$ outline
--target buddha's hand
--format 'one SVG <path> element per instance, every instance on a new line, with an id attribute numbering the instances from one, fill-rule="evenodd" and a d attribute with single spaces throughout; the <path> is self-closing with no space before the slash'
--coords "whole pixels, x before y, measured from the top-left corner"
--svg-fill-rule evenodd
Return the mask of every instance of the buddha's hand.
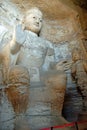
<path id="1" fill-rule="evenodd" d="M 22 25 L 20 24 L 18 25 L 16 25 L 15 32 L 15 39 L 17 43 L 21 45 L 25 42 L 26 38 L 26 32 L 22 29 Z"/>

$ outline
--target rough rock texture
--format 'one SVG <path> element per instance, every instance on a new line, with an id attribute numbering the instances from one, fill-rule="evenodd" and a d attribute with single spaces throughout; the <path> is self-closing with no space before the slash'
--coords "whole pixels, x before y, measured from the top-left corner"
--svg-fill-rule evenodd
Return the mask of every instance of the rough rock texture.
<path id="1" fill-rule="evenodd" d="M 77 85 L 77 89 L 80 94 L 82 95 L 83 103 L 83 109 L 82 107 L 83 112 L 85 112 L 86 114 L 87 110 L 87 100 L 86 102 L 87 98 L 87 61 L 86 60 L 82 60 L 81 53 L 78 49 L 74 49 L 72 53 L 72 58 L 74 62 L 73 61 L 71 72 L 72 76 L 75 80 Z M 83 115 L 84 117 L 84 114 Z"/>
<path id="2" fill-rule="evenodd" d="M 9 42 L 12 37 L 14 27 L 17 23 L 21 22 L 22 17 L 22 13 L 23 13 L 28 9 L 34 6 L 35 6 L 39 7 L 44 14 L 44 22 L 41 34 L 40 35 L 56 44 L 54 45 L 59 47 L 55 49 L 56 58 L 57 62 L 63 59 L 71 59 L 71 50 L 75 47 L 81 48 L 83 55 L 84 58 L 87 58 L 87 53 L 85 49 L 86 48 L 87 48 L 86 42 L 87 44 L 87 13 L 85 1 L 65 0 L 54 0 L 50 2 L 50 0 L 45 0 L 47 1 L 41 0 L 4 0 L 6 1 L 0 0 L 0 42 L 1 48 L 3 47 L 2 43 L 7 44 L 5 43 Z M 13 109 L 11 102 L 8 101 L 12 101 L 14 106 L 14 104 L 17 104 L 17 99 L 15 99 L 15 93 L 17 93 L 19 100 L 18 101 L 19 103 L 22 97 L 22 95 L 21 97 L 18 91 L 18 94 L 15 87 L 13 85 L 14 92 L 10 89 L 11 90 L 7 89 L 5 94 L 3 90 L 2 88 L 0 91 L 0 112 L 1 116 L 0 120 L 1 120 L 0 124 L 1 130 L 11 130 L 15 128 L 17 130 L 27 129 L 30 130 L 29 128 L 30 126 L 33 130 L 35 126 L 37 129 L 43 127 L 47 127 L 53 125 L 64 124 L 62 123 L 66 122 L 63 118 L 54 116 L 55 115 L 49 116 L 49 113 L 54 114 L 58 114 L 57 107 L 61 112 L 63 104 L 59 106 L 58 102 L 57 91 L 52 88 L 50 89 L 41 84 L 36 84 L 31 86 L 31 91 L 30 95 L 31 101 L 34 101 L 34 103 L 30 103 L 31 109 L 29 110 L 30 112 L 28 116 L 27 115 L 23 116 L 23 115 L 19 116 L 15 116 L 14 109 L 19 110 L 19 106 L 15 106 L 15 108 Z M 46 113 L 46 117 L 41 115 L 33 117 L 33 114 L 39 114 L 37 113 L 45 115 Z M 63 97 L 61 100 L 62 104 L 63 103 L 64 97 L 64 93 L 62 93 Z M 23 97 L 23 102 L 24 102 L 27 96 L 26 94 L 26 97 Z M 27 106 L 27 100 L 25 103 L 25 109 Z M 12 100 L 10 94 L 14 95 Z M 9 94 L 9 100 L 8 99 L 6 94 Z M 39 102 L 43 100 L 43 103 Z M 64 89 L 63 87 L 64 91 L 65 93 L 65 87 Z M 59 95 L 60 97 L 61 99 L 61 95 Z M 21 106 L 24 104 L 20 104 Z M 39 110 L 38 112 L 38 108 L 40 108 Z M 33 123 L 35 124 L 33 127 Z M 15 103 L 13 102 L 14 99 Z M 51 80 L 50 83 L 51 85 Z M 5 116 L 3 115 L 6 114 Z"/>
<path id="3" fill-rule="evenodd" d="M 87 9 L 87 1 L 86 0 L 80 1 L 82 0 L 78 0 L 76 1 L 74 0 L 75 5 L 76 4 L 80 6 L 81 8 L 86 9 Z"/>
<path id="4" fill-rule="evenodd" d="M 61 97 L 62 92 L 62 87 L 60 90 L 56 85 L 56 88 L 53 88 L 44 86 L 44 84 L 40 83 L 34 84 L 32 84 L 28 91 L 28 88 L 26 93 L 26 88 L 21 86 L 10 86 L 9 88 L 5 89 L 5 94 L 4 91 L 0 90 L 1 93 L 0 98 L 1 98 L 0 102 L 0 108 L 2 108 L 0 112 L 1 112 L 0 125 L 0 129 L 3 130 L 14 130 L 12 129 L 21 130 L 38 130 L 42 128 L 49 127 L 57 125 L 62 125 L 66 123 L 68 123 L 59 113 L 60 110 L 61 110 L 61 102 L 63 101 Z M 64 130 L 75 130 L 75 128 L 69 127 Z M 28 98 L 28 93 L 29 91 L 29 101 Z M 22 91 L 22 92 L 20 91 L 21 89 Z M 13 104 L 13 108 L 12 106 Z M 59 107 L 60 109 L 59 111 Z M 26 113 L 25 111 L 26 109 Z M 61 128 L 60 130 L 62 130 Z M 61 98 L 61 101 L 60 99 Z"/>

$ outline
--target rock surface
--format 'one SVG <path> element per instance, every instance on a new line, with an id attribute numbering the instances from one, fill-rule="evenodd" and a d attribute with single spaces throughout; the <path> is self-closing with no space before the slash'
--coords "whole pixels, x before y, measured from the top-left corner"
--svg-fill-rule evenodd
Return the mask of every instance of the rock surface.
<path id="1" fill-rule="evenodd" d="M 0 0 L 0 46 L 3 47 L 4 43 L 6 44 L 12 38 L 14 27 L 17 23 L 20 23 L 24 12 L 31 7 L 35 6 L 39 7 L 44 14 L 44 23 L 41 34 L 40 35 L 54 43 L 56 44 L 54 45 L 59 47 L 55 49 L 56 56 L 56 60 L 59 61 L 66 58 L 71 60 L 71 52 L 74 47 L 77 47 L 82 49 L 83 57 L 87 57 L 87 50 L 84 49 L 87 48 L 86 41 L 87 43 L 87 12 L 86 7 L 84 3 L 87 2 L 77 0 L 77 4 L 75 0 L 54 0 L 51 2 L 48 0 L 44 1 L 44 0 L 12 0 L 6 0 L 4 1 Z M 30 108 L 27 115 L 20 115 L 15 116 L 15 115 L 12 105 L 9 101 L 6 94 L 3 89 L 0 89 L 0 130 L 14 130 L 12 129 L 19 130 L 28 130 L 33 129 L 35 130 L 44 127 L 48 127 L 54 125 L 60 125 L 66 122 L 59 114 L 57 110 L 57 107 L 59 110 L 59 104 L 58 104 L 56 91 L 52 90 L 53 89 L 50 90 L 42 84 L 39 84 L 35 87 L 33 84 L 30 89 L 30 97 L 31 99 Z M 65 102 L 64 108 L 66 113 L 65 117 L 68 121 L 72 121 L 77 120 L 78 113 L 79 114 L 82 110 L 82 100 L 81 96 L 77 93 L 76 87 L 72 82 L 70 78 L 70 73 L 69 71 L 68 81 L 71 83 L 68 83 L 67 87 Z M 83 116 L 83 119 L 86 119 L 83 112 L 79 117 L 79 121 Z M 70 113 L 75 114 L 75 112 L 77 113 L 75 117 L 70 117 Z M 50 102 L 55 100 L 54 104 L 52 107 Z M 69 128 L 69 130 L 70 130 L 74 128 Z M 68 130 L 67 127 L 66 130 Z"/>

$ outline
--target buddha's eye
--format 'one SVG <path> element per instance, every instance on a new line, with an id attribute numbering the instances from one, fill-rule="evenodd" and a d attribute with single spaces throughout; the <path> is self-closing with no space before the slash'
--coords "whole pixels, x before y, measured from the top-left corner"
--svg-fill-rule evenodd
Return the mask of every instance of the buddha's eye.
<path id="1" fill-rule="evenodd" d="M 32 17 L 35 19 L 37 17 Z"/>
<path id="2" fill-rule="evenodd" d="M 42 19 L 40 19 L 40 22 L 42 22 Z"/>

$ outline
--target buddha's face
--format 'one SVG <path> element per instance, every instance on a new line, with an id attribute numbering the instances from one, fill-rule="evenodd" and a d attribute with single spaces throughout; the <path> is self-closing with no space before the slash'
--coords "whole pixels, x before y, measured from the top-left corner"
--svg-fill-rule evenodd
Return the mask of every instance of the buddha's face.
<path id="1" fill-rule="evenodd" d="M 28 13 L 25 19 L 25 25 L 26 29 L 38 34 L 40 32 L 42 25 L 42 15 L 40 11 L 38 10 L 34 11 L 36 10 L 33 11 L 33 8 L 31 12 L 29 12 L 29 15 Z"/>

